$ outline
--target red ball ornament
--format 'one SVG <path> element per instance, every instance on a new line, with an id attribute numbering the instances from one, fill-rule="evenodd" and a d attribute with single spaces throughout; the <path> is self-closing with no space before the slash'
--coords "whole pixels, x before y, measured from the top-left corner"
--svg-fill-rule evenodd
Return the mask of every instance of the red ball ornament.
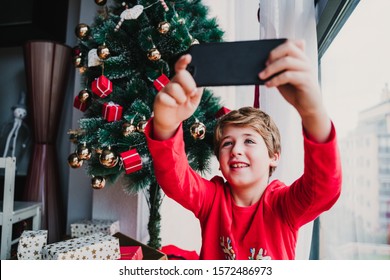
<path id="1" fill-rule="evenodd" d="M 81 56 L 81 50 L 79 46 L 75 46 L 74 48 L 73 46 L 72 53 L 75 58 L 76 57 Z"/>

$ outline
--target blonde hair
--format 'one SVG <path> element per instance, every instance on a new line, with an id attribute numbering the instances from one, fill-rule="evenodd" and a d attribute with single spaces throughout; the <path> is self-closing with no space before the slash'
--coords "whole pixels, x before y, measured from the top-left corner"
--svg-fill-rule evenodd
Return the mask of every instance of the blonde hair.
<path id="1" fill-rule="evenodd" d="M 219 156 L 219 152 L 222 139 L 222 135 L 223 129 L 227 126 L 245 127 L 249 127 L 259 133 L 264 140 L 266 147 L 267 147 L 269 156 L 273 157 L 276 152 L 280 154 L 281 150 L 280 139 L 280 135 L 279 130 L 274 122 L 270 116 L 266 113 L 259 109 L 252 107 L 243 107 L 237 110 L 233 110 L 223 116 L 218 120 L 214 130 L 214 152 L 218 159 Z M 269 177 L 270 177 L 276 168 L 277 167 L 270 167 Z"/>

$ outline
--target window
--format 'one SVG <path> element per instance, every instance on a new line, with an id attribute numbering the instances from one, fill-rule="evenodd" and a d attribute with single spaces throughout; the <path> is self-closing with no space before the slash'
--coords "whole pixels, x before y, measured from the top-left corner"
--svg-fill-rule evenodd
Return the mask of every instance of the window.
<path id="1" fill-rule="evenodd" d="M 342 161 L 343 177 L 342 193 L 334 208 L 320 216 L 319 231 L 320 240 L 319 259 L 390 259 L 390 195 L 389 191 L 390 173 L 390 57 L 390 33 L 388 29 L 390 22 L 388 15 L 390 8 L 390 0 L 378 0 L 376 1 L 360 1 L 344 23 L 329 45 L 320 57 L 320 78 L 324 102 L 337 130 Z"/>

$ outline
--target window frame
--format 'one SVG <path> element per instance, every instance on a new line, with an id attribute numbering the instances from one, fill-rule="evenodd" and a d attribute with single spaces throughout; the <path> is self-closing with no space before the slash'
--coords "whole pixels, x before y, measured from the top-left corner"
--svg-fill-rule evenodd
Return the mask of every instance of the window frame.
<path id="1" fill-rule="evenodd" d="M 315 0 L 317 23 L 317 35 L 319 79 L 321 83 L 321 68 L 320 62 L 323 55 L 329 47 L 356 7 L 359 4 L 360 0 Z M 313 224 L 312 237 L 309 260 L 320 260 L 320 217 L 318 217 Z"/>
<path id="2" fill-rule="evenodd" d="M 320 0 L 316 1 L 317 23 L 317 33 L 318 55 L 318 59 L 320 60 L 322 56 L 326 51 L 336 36 L 356 7 L 359 4 L 360 0 Z"/>

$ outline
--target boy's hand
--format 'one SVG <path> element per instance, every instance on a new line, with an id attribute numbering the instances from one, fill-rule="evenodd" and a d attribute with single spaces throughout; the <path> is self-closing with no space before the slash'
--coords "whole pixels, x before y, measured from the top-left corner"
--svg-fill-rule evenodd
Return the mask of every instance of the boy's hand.
<path id="1" fill-rule="evenodd" d="M 296 108 L 302 119 L 303 125 L 312 138 L 320 142 L 326 141 L 329 135 L 331 128 L 330 120 L 323 105 L 317 76 L 308 57 L 305 55 L 305 46 L 304 41 L 298 40 L 287 40 L 285 43 L 275 48 L 270 54 L 266 64 L 267 68 L 258 74 L 261 79 L 267 79 L 272 76 L 277 75 L 264 84 L 268 87 L 277 87 L 284 98 L 292 105 Z"/>
<path id="2" fill-rule="evenodd" d="M 169 83 L 159 92 L 155 98 L 153 111 L 154 113 L 153 123 L 154 127 L 153 134 L 154 132 L 153 138 L 160 140 L 164 140 L 173 136 L 181 122 L 190 117 L 196 110 L 200 102 L 202 95 L 202 89 L 197 87 L 192 75 L 186 70 L 187 65 L 191 62 L 191 56 L 187 54 L 182 56 L 175 64 L 175 75 Z"/>

